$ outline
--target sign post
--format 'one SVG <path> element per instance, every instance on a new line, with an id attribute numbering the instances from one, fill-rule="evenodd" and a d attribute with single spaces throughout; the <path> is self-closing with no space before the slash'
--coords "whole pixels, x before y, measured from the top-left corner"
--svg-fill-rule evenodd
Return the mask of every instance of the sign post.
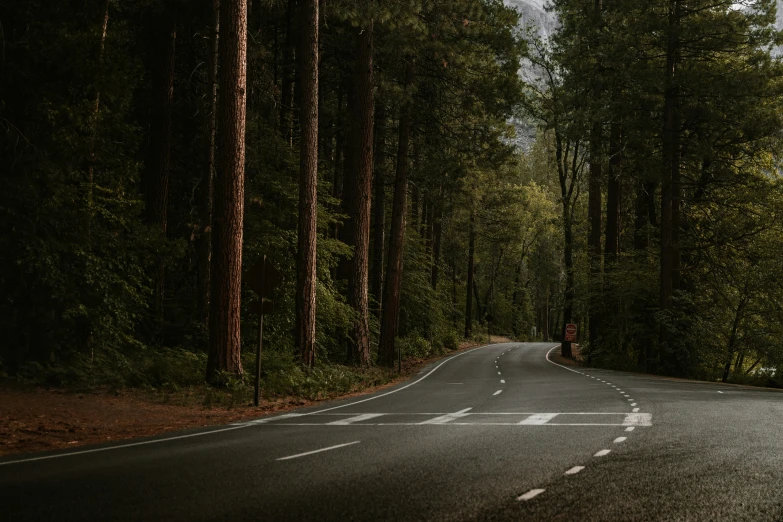
<path id="1" fill-rule="evenodd" d="M 279 285 L 282 280 L 282 274 L 268 261 L 265 255 L 252 267 L 249 274 L 250 281 L 249 282 L 251 289 L 259 296 L 258 300 L 250 302 L 250 310 L 259 316 L 258 344 L 256 354 L 256 368 L 254 398 L 254 405 L 259 406 L 261 362 L 261 355 L 263 339 L 263 330 L 264 316 L 273 312 L 273 303 L 265 299 L 265 296 L 270 294 L 275 287 Z"/>
<path id="2" fill-rule="evenodd" d="M 577 342 L 577 338 L 578 328 L 577 324 L 570 323 L 566 325 L 565 332 L 565 342 Z"/>

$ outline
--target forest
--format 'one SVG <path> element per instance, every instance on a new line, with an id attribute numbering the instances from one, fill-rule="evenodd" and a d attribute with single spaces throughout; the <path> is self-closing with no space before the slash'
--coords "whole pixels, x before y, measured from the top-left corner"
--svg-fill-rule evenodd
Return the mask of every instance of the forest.
<path id="1" fill-rule="evenodd" d="M 264 319 L 261 383 L 265 396 L 345 392 L 389 374 L 399 359 L 445 355 L 466 340 L 484 342 L 490 333 L 517 340 L 560 342 L 563 357 L 577 355 L 563 335 L 566 323 L 578 324 L 580 357 L 592 366 L 710 380 L 783 386 L 783 211 L 778 152 L 783 144 L 783 37 L 776 29 L 774 0 L 552 0 L 547 7 L 559 20 L 554 35 L 543 35 L 503 0 L 28 0 L 0 5 L 0 376 L 56 385 L 185 386 L 205 383 L 240 390 L 252 381 L 259 320 L 249 274 L 259 262 L 271 263 L 282 275 Z"/>

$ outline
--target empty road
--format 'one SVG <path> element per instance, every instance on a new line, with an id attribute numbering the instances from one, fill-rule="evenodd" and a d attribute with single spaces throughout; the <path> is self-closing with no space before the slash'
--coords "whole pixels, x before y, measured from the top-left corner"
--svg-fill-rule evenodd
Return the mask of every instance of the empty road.
<path id="1" fill-rule="evenodd" d="M 123 444 L 0 459 L 0 519 L 11 521 L 38 520 L 76 521 L 143 520 L 189 521 L 214 520 L 672 520 L 783 521 L 783 394 L 775 391 L 692 382 L 602 370 L 560 366 L 548 358 L 552 343 L 508 343 L 473 349 L 435 363 L 408 382 L 378 393 L 235 425 L 191 431 Z"/>

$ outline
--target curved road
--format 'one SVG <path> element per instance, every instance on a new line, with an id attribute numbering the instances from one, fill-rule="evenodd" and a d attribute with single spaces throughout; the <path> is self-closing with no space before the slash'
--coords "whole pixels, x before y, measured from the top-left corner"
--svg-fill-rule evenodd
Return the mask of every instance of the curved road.
<path id="1" fill-rule="evenodd" d="M 126 444 L 88 448 L 84 450 L 0 459 L 0 520 L 188 520 L 718 520 L 783 521 L 783 394 L 774 391 L 685 381 L 608 371 L 559 366 L 547 358 L 552 343 L 507 343 L 470 350 L 432 365 L 410 382 L 376 394 L 225 427 L 193 431 Z"/>

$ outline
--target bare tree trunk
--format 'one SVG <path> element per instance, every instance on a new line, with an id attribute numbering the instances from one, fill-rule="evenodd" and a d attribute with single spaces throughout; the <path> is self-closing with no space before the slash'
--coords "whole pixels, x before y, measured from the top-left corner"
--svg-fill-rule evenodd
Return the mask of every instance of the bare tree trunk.
<path id="1" fill-rule="evenodd" d="M 353 174 L 353 197 L 350 203 L 353 242 L 354 250 L 348 284 L 348 302 L 357 313 L 349 349 L 351 361 L 366 367 L 370 366 L 370 343 L 368 297 L 370 227 L 372 188 L 372 178 L 374 151 L 373 133 L 374 105 L 373 80 L 373 25 L 371 21 L 368 26 L 363 28 L 356 37 L 357 55 L 353 78 L 353 102 L 351 106 L 351 115 L 352 161 L 349 167 Z"/>
<path id="2" fill-rule="evenodd" d="M 286 8 L 286 30 L 282 61 L 281 74 L 282 79 L 281 86 L 280 129 L 281 134 L 290 146 L 292 139 L 292 120 L 291 116 L 293 101 L 293 85 L 295 72 L 295 66 L 294 53 L 296 38 L 296 26 L 295 21 L 297 9 L 297 0 L 288 0 Z"/>
<path id="3" fill-rule="evenodd" d="M 598 333 L 601 326 L 601 256 L 602 194 L 603 128 L 600 119 L 599 107 L 601 102 L 602 90 L 600 78 L 601 66 L 597 56 L 593 84 L 593 118 L 590 140 L 590 160 L 588 206 L 588 251 L 590 267 L 589 288 L 589 305 L 588 320 L 589 326 L 588 363 L 590 362 L 590 353 L 598 343 Z M 594 44 L 597 49 L 599 43 L 599 36 L 602 23 L 602 0 L 594 0 Z"/>
<path id="4" fill-rule="evenodd" d="M 621 133 L 619 124 L 612 123 L 610 133 L 610 148 L 609 173 L 606 208 L 606 238 L 605 253 L 610 264 L 616 262 L 620 252 L 620 227 L 621 177 L 622 162 L 621 143 Z"/>
<path id="5" fill-rule="evenodd" d="M 679 123 L 678 92 L 675 78 L 679 52 L 679 34 L 680 0 L 669 0 L 669 20 L 665 78 L 663 149 L 664 171 L 661 200 L 660 283 L 660 309 L 664 312 L 671 309 L 675 266 L 675 244 L 678 234 L 673 230 L 680 225 L 675 222 L 679 213 L 674 210 L 675 204 L 680 204 L 677 197 L 679 178 Z M 648 358 L 648 371 L 657 372 L 659 364 L 667 357 L 669 336 L 666 326 L 662 324 L 660 328 L 659 353 Z"/>
<path id="6" fill-rule="evenodd" d="M 467 274 L 466 297 L 465 327 L 464 332 L 464 338 L 470 338 L 472 334 L 472 329 L 473 295 L 475 284 L 474 277 L 475 279 L 475 255 L 475 218 L 473 210 L 471 208 L 469 231 L 468 269 Z"/>
<path id="7" fill-rule="evenodd" d="M 434 205 L 433 220 L 433 229 L 432 233 L 433 237 L 433 251 L 431 277 L 431 285 L 433 290 L 437 290 L 441 252 L 442 230 L 442 221 L 443 217 L 442 212 L 442 189 L 438 202 Z"/>
<path id="8" fill-rule="evenodd" d="M 412 101 L 407 100 L 400 114 L 397 164 L 390 236 L 390 241 L 383 297 L 380 340 L 378 362 L 384 366 L 393 366 L 395 353 L 395 344 L 399 319 L 400 293 L 402 278 L 404 239 L 405 241 L 405 217 L 407 194 L 408 151 L 410 138 Z M 404 84 L 406 88 L 413 82 L 413 59 L 409 58 L 406 67 Z"/>
<path id="9" fill-rule="evenodd" d="M 93 202 L 94 186 L 95 181 L 94 170 L 96 162 L 96 145 L 98 129 L 98 122 L 100 111 L 100 102 L 101 92 L 99 87 L 103 69 L 105 50 L 105 43 L 107 32 L 109 17 L 109 0 L 104 0 L 99 21 L 100 27 L 100 39 L 97 63 L 98 63 L 96 75 L 96 88 L 92 113 L 91 118 L 90 133 L 91 131 L 88 172 L 88 190 L 87 203 L 89 220 L 88 225 L 88 229 L 90 240 L 92 244 L 92 223 L 94 216 Z"/>
<path id="10" fill-rule="evenodd" d="M 318 98 L 319 8 L 318 0 L 300 0 L 300 44 L 298 57 L 299 75 L 301 86 L 300 122 L 301 127 L 299 205 L 295 342 L 298 349 L 301 363 L 306 366 L 314 367 L 315 355 L 316 273 L 317 209 L 318 141 Z"/>
<path id="11" fill-rule="evenodd" d="M 147 224 L 158 228 L 162 236 L 166 237 L 167 227 L 167 216 L 172 144 L 172 121 L 176 28 L 176 19 L 173 11 L 169 8 L 160 20 L 155 21 L 152 55 L 152 88 L 148 152 L 145 164 L 145 204 Z M 159 255 L 154 271 L 154 300 L 156 313 L 161 317 L 164 288 L 164 259 Z"/>
<path id="12" fill-rule="evenodd" d="M 199 314 L 201 322 L 205 325 L 209 324 L 211 273 L 211 234 L 215 169 L 216 123 L 217 113 L 217 83 L 220 0 L 211 0 L 213 19 L 208 60 L 208 81 L 210 101 L 210 112 L 207 122 L 207 163 L 201 183 L 199 198 L 200 202 L 200 214 L 201 228 L 197 243 L 198 257 L 198 286 Z"/>
<path id="13" fill-rule="evenodd" d="M 219 74 L 220 96 L 217 115 L 217 146 L 215 171 L 212 243 L 210 317 L 210 341 L 207 371 L 207 380 L 215 382 L 217 372 L 242 373 L 240 323 L 244 197 L 247 42 L 247 0 L 221 0 L 220 11 L 221 35 L 219 49 Z"/>
<path id="14" fill-rule="evenodd" d="M 375 170 L 374 184 L 375 188 L 375 200 L 373 204 L 374 221 L 372 288 L 372 293 L 378 304 L 376 316 L 381 318 L 381 308 L 380 303 L 382 298 L 383 278 L 383 258 L 385 238 L 385 182 L 382 169 L 385 162 L 383 157 L 385 145 L 386 122 L 385 109 L 383 103 L 379 103 L 375 115 L 375 122 L 376 128 L 374 132 L 376 147 L 374 156 Z"/>

